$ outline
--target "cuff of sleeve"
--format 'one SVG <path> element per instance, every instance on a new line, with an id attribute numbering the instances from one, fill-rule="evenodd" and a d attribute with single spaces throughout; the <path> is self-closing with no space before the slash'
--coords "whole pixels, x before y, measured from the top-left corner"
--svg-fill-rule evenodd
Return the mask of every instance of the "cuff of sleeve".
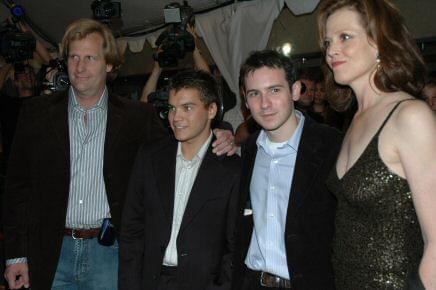
<path id="1" fill-rule="evenodd" d="M 25 257 L 21 257 L 19 258 L 7 259 L 6 262 L 6 266 L 13 265 L 11 264 L 23 263 L 27 263 L 27 258 Z"/>

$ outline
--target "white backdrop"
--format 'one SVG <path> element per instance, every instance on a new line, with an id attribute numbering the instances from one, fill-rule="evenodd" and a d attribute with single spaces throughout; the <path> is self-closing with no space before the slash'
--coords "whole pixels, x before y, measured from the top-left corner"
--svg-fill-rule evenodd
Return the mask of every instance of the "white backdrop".
<path id="1" fill-rule="evenodd" d="M 260 50 L 265 49 L 268 41 L 273 23 L 278 16 L 285 2 L 292 11 L 297 15 L 311 12 L 316 8 L 319 0 L 256 0 L 254 1 L 236 3 L 201 15 L 196 16 L 196 26 L 197 30 L 205 42 L 216 64 L 232 91 L 236 93 L 237 97 L 237 106 L 226 113 L 224 119 L 232 124 L 235 129 L 243 120 L 240 108 L 239 86 L 238 85 L 239 69 L 242 63 L 248 56 L 251 51 Z"/>

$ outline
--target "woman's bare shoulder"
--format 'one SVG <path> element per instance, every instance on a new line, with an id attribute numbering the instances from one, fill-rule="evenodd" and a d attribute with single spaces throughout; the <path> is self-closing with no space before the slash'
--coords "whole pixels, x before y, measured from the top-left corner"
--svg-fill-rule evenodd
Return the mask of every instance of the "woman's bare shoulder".
<path id="1" fill-rule="evenodd" d="M 428 126 L 432 127 L 436 126 L 436 115 L 431 109 L 425 101 L 417 99 L 411 99 L 402 102 L 399 106 L 395 113 L 393 117 L 394 124 L 400 129 L 419 129 L 425 128 Z"/>

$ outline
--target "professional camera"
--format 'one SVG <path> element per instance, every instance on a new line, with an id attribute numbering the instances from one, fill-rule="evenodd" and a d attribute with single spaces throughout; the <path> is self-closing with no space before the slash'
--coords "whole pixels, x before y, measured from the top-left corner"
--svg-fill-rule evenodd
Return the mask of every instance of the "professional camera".
<path id="1" fill-rule="evenodd" d="M 164 11 L 165 23 L 173 23 L 176 30 L 181 31 L 186 31 L 187 24 L 194 25 L 194 12 L 192 7 L 188 5 L 187 1 L 183 1 L 183 6 L 176 2 L 170 3 L 165 6 Z"/>
<path id="2" fill-rule="evenodd" d="M 67 90 L 70 84 L 68 76 L 66 63 L 60 59 L 53 59 L 55 60 L 50 60 L 49 64 L 46 68 L 46 72 L 43 77 L 45 79 L 47 74 L 53 70 L 57 70 L 52 79 L 53 80 L 44 81 L 42 82 L 43 86 L 43 90 L 50 90 L 54 92 L 63 91 Z"/>
<path id="3" fill-rule="evenodd" d="M 183 6 L 176 2 L 166 5 L 164 11 L 165 19 L 165 23 L 171 23 L 173 24 L 168 31 L 164 31 L 158 38 L 155 43 L 158 48 L 159 46 L 159 51 L 154 54 L 153 57 L 158 62 L 161 67 L 172 67 L 177 66 L 178 60 L 185 57 L 186 52 L 192 52 L 195 48 L 195 42 L 193 37 L 186 29 L 188 24 L 194 25 L 194 11 L 185 0 Z"/>
<path id="4" fill-rule="evenodd" d="M 113 2 L 109 0 L 94 0 L 91 5 L 91 8 L 93 12 L 93 17 L 98 20 L 104 23 L 108 23 L 112 17 L 121 17 L 121 3 L 119 2 Z"/>
<path id="5" fill-rule="evenodd" d="M 148 99 L 148 103 L 151 103 L 155 109 L 159 117 L 162 121 L 165 126 L 169 127 L 168 117 L 169 107 L 168 101 L 169 97 L 169 94 L 167 90 L 163 89 L 156 91 L 149 94 Z"/>
<path id="6" fill-rule="evenodd" d="M 15 25 L 7 23 L 4 27 L 0 29 L 0 53 L 4 58 L 6 62 L 15 64 L 33 58 L 33 53 L 36 47 L 36 41 L 31 35 L 23 33 L 18 29 Z"/>

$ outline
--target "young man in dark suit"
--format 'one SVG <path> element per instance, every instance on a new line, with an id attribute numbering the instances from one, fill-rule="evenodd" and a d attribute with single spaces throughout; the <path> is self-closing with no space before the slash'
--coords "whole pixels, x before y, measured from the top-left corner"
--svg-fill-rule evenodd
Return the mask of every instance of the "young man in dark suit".
<path id="1" fill-rule="evenodd" d="M 215 81 L 211 75 L 202 71 L 188 71 L 176 75 L 170 82 L 169 113 L 169 122 L 175 138 L 141 148 L 135 162 L 125 206 L 120 239 L 120 289 L 169 290 L 181 290 L 230 289 L 234 246 L 234 233 L 238 212 L 240 160 L 238 156 L 217 156 L 213 154 L 211 144 L 213 137 L 210 124 L 218 117 L 220 105 Z"/>
<path id="2" fill-rule="evenodd" d="M 341 138 L 336 130 L 316 123 L 304 114 L 294 109 L 294 102 L 299 99 L 301 84 L 295 77 L 294 68 L 290 60 L 274 51 L 259 51 L 251 54 L 242 66 L 240 74 L 240 86 L 247 106 L 256 122 L 262 127 L 261 131 L 251 136 L 242 148 L 241 203 L 241 227 L 238 242 L 238 253 L 239 261 L 236 265 L 236 275 L 239 279 L 234 282 L 234 289 L 252 290 L 259 289 L 296 289 L 301 290 L 334 289 L 332 269 L 330 262 L 330 242 L 332 237 L 335 207 L 335 200 L 325 186 L 325 181 L 335 161 Z"/>

